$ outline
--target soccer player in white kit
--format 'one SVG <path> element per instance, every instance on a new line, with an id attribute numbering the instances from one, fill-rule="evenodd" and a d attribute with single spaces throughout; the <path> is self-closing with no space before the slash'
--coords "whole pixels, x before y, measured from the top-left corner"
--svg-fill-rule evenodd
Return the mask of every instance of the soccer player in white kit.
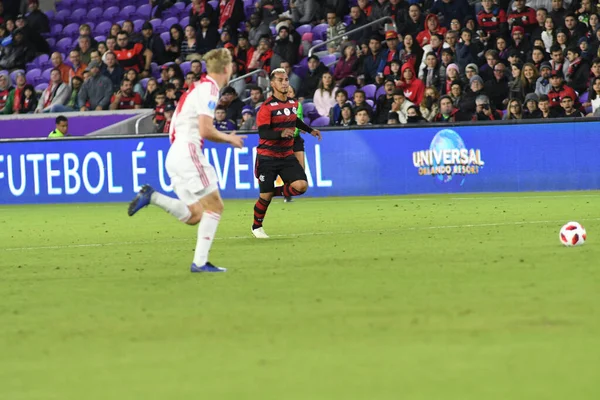
<path id="1" fill-rule="evenodd" d="M 218 188 L 218 179 L 215 171 L 204 156 L 202 150 L 204 140 L 229 144 L 237 148 L 243 148 L 245 136 L 237 136 L 234 131 L 230 134 L 219 132 L 213 125 L 214 114 L 219 97 L 219 89 L 228 84 L 232 71 L 232 58 L 228 49 L 215 49 L 203 56 L 206 62 L 207 76 L 194 84 L 181 98 L 174 114 L 169 133 L 171 146 L 166 159 L 165 166 L 178 199 L 172 198 L 156 191 L 148 185 L 144 185 L 129 206 L 127 213 L 131 216 L 149 204 L 158 206 L 185 223 L 191 225 L 198 225 L 198 237 L 191 272 L 223 272 L 227 269 L 214 266 L 208 260 L 208 256 L 224 206 Z"/>

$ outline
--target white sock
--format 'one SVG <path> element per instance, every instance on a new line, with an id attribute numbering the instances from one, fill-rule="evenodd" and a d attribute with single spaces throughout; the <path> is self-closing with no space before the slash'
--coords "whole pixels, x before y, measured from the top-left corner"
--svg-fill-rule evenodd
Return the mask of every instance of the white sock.
<path id="1" fill-rule="evenodd" d="M 194 264 L 201 266 L 205 265 L 208 260 L 208 255 L 217 230 L 220 218 L 219 214 L 209 211 L 205 211 L 202 216 L 198 229 L 197 243 L 194 256 Z"/>
<path id="2" fill-rule="evenodd" d="M 161 208 L 170 214 L 174 216 L 184 223 L 188 221 L 191 217 L 191 212 L 185 203 L 178 199 L 172 198 L 157 192 L 153 192 L 151 196 L 151 203 Z"/>

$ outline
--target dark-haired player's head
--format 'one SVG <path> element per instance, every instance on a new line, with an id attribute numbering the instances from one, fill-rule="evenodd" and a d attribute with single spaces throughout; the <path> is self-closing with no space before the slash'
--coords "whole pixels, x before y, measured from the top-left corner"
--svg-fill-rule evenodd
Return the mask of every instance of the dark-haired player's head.
<path id="1" fill-rule="evenodd" d="M 60 131 L 63 135 L 67 135 L 68 131 L 68 121 L 66 117 L 62 115 L 59 115 L 55 120 L 55 126 L 56 130 Z"/>
<path id="2" fill-rule="evenodd" d="M 288 76 L 286 72 L 283 68 L 277 68 L 272 71 L 270 75 L 270 85 L 273 91 L 274 96 L 283 99 L 287 98 L 287 94 L 289 86 L 289 80 Z"/>

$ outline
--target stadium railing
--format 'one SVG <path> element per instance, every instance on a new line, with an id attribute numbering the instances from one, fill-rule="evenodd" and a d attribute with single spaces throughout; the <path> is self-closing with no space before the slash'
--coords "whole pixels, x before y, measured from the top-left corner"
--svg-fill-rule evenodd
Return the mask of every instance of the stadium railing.
<path id="1" fill-rule="evenodd" d="M 339 39 L 347 36 L 351 33 L 355 33 L 378 24 L 380 24 L 387 20 L 391 21 L 391 22 L 395 27 L 395 22 L 393 18 L 389 16 L 387 16 L 379 19 L 366 24 L 356 29 L 337 36 L 317 44 L 310 47 L 308 53 L 308 57 L 312 56 L 314 50 L 327 44 L 331 42 L 339 40 Z"/>

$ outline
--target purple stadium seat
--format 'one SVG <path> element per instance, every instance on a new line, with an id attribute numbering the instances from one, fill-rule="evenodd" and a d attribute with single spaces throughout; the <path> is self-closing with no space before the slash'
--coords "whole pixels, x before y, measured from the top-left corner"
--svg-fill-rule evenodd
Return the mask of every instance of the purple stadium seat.
<path id="1" fill-rule="evenodd" d="M 313 40 L 312 42 L 312 46 L 310 47 L 315 46 L 324 42 L 323 40 L 317 39 L 318 40 Z M 322 51 L 322 48 L 321 49 Z"/>
<path id="2" fill-rule="evenodd" d="M 84 23 L 90 26 L 90 30 L 93 32 L 96 25 L 96 23 L 91 21 L 88 21 L 85 19 L 81 22 Z"/>
<path id="3" fill-rule="evenodd" d="M 375 100 L 379 98 L 380 96 L 385 94 L 385 87 L 383 86 L 381 86 L 377 91 L 375 95 Z"/>
<path id="4" fill-rule="evenodd" d="M 320 117 L 313 102 L 307 102 L 303 104 L 303 114 L 313 119 Z"/>
<path id="5" fill-rule="evenodd" d="M 309 24 L 304 24 L 306 25 L 302 25 L 297 28 L 296 31 L 301 37 L 304 34 L 312 31 L 312 26 Z"/>
<path id="6" fill-rule="evenodd" d="M 135 17 L 138 18 L 148 20 L 146 19 L 151 19 L 152 7 L 150 4 L 144 4 L 138 8 L 135 14 Z"/>
<path id="7" fill-rule="evenodd" d="M 327 116 L 321 116 L 314 120 L 311 123 L 313 127 L 322 127 L 329 126 L 329 117 Z"/>
<path id="8" fill-rule="evenodd" d="M 300 60 L 300 61 L 297 65 L 305 67 L 307 67 L 308 59 L 309 58 L 305 57 L 304 58 Z"/>
<path id="9" fill-rule="evenodd" d="M 155 30 L 162 25 L 162 20 L 157 18 L 153 18 L 155 19 L 151 19 L 150 22 Z"/>
<path id="10" fill-rule="evenodd" d="M 189 16 L 185 16 L 187 17 L 182 18 L 180 22 L 181 26 L 185 28 L 189 23 L 190 19 Z M 177 3 L 175 4 L 179 4 L 181 3 Z"/>
<path id="11" fill-rule="evenodd" d="M 375 104 L 373 100 L 369 99 L 366 100 L 367 104 L 368 104 L 373 108 Z"/>
<path id="12" fill-rule="evenodd" d="M 43 82 L 45 83 L 40 83 L 35 86 L 35 88 L 34 88 L 36 92 L 42 92 L 48 87 L 48 83 L 47 83 Z"/>
<path id="13" fill-rule="evenodd" d="M 62 53 L 68 54 L 72 48 L 72 38 L 68 37 L 64 37 L 64 38 L 59 40 L 56 44 L 56 50 Z"/>
<path id="14" fill-rule="evenodd" d="M 47 38 L 46 41 L 52 50 L 53 48 L 54 50 L 54 48 L 56 44 L 56 39 L 52 38 Z"/>
<path id="15" fill-rule="evenodd" d="M 62 10 L 68 10 L 70 14 L 70 11 L 73 7 L 75 3 L 75 0 L 61 0 L 61 1 L 56 3 L 56 7 L 58 11 L 59 7 Z"/>
<path id="16" fill-rule="evenodd" d="M 125 20 L 119 20 L 115 22 L 114 23 L 122 27 L 123 23 L 124 25 Z"/>
<path id="17" fill-rule="evenodd" d="M 205 61 L 201 61 L 201 64 L 202 68 L 201 70 L 204 74 L 206 71 L 206 65 Z"/>
<path id="18" fill-rule="evenodd" d="M 88 0 L 75 0 L 75 6 L 79 8 L 80 7 L 85 8 L 88 4 Z"/>
<path id="19" fill-rule="evenodd" d="M 170 33 L 168 32 L 164 32 L 160 34 L 160 36 L 163 41 L 165 45 L 169 43 L 170 41 Z"/>
<path id="20" fill-rule="evenodd" d="M 98 21 L 102 17 L 104 10 L 104 9 L 99 7 L 95 7 L 90 10 L 87 15 L 87 19 L 94 21 Z"/>
<path id="21" fill-rule="evenodd" d="M 277 34 L 276 27 L 271 25 L 270 28 L 271 32 L 274 37 L 278 35 Z"/>
<path id="22" fill-rule="evenodd" d="M 292 67 L 293 72 L 301 78 L 304 79 L 308 71 L 308 67 L 306 66 L 300 65 L 296 65 Z"/>
<path id="23" fill-rule="evenodd" d="M 134 31 L 137 32 L 141 32 L 143 24 L 145 23 L 145 21 L 141 19 L 137 19 L 133 21 L 134 27 Z"/>
<path id="24" fill-rule="evenodd" d="M 36 57 L 33 61 L 37 66 L 42 67 L 49 61 L 49 56 L 46 54 L 41 54 L 40 56 Z"/>
<path id="25" fill-rule="evenodd" d="M 119 15 L 127 19 L 131 17 L 137 11 L 135 6 L 131 5 L 127 5 L 129 6 L 125 6 L 120 12 Z"/>
<path id="26" fill-rule="evenodd" d="M 54 18 L 56 13 L 52 10 L 47 10 L 49 11 L 45 11 L 44 13 L 48 18 L 50 22 L 52 22 Z"/>
<path id="27" fill-rule="evenodd" d="M 103 12 L 103 19 L 107 20 L 111 20 L 114 19 L 119 12 L 120 11 L 118 7 L 116 6 L 112 6 L 108 8 Z"/>
<path id="28" fill-rule="evenodd" d="M 326 34 L 328 26 L 327 24 L 320 24 L 311 29 L 315 39 L 327 40 L 326 39 Z"/>
<path id="29" fill-rule="evenodd" d="M 145 79 L 141 79 L 140 82 L 141 85 L 145 92 L 147 86 L 148 80 L 151 78 L 143 78 Z"/>
<path id="30" fill-rule="evenodd" d="M 72 22 L 80 22 L 83 18 L 87 16 L 87 10 L 83 8 L 77 8 L 77 9 L 73 11 L 69 17 L 66 19 Z"/>
<path id="31" fill-rule="evenodd" d="M 343 19 L 343 21 L 346 26 L 350 25 L 350 24 L 352 20 L 351 16 L 349 15 L 345 15 Z"/>
<path id="32" fill-rule="evenodd" d="M 311 126 L 311 119 L 307 117 L 303 117 L 303 121 L 308 125 Z"/>
<path id="33" fill-rule="evenodd" d="M 369 85 L 365 85 L 362 89 L 365 93 L 365 97 L 368 99 L 374 99 L 375 93 L 377 89 L 376 85 L 372 84 L 367 84 Z"/>
<path id="34" fill-rule="evenodd" d="M 579 98 L 579 101 L 582 103 L 587 102 L 589 97 L 589 92 L 585 91 Z"/>
<path id="35" fill-rule="evenodd" d="M 174 4 L 172 8 L 182 11 L 185 10 L 186 4 L 182 2 L 178 2 Z"/>
<path id="36" fill-rule="evenodd" d="M 161 25 L 167 28 L 168 29 L 170 29 L 172 25 L 179 23 L 179 22 L 178 18 L 175 17 L 171 17 L 164 20 Z"/>
<path id="37" fill-rule="evenodd" d="M 63 25 L 62 25 L 58 23 L 57 24 L 53 24 L 51 27 L 51 31 L 50 33 L 54 36 L 58 36 L 62 34 L 63 29 Z"/>
<path id="38" fill-rule="evenodd" d="M 218 6 L 219 2 L 217 1 L 211 0 L 213 1 L 208 1 L 208 5 L 209 3 L 213 8 L 213 9 L 217 10 L 218 8 Z"/>
<path id="39" fill-rule="evenodd" d="M 79 34 L 79 24 L 77 23 L 71 23 L 64 27 L 63 32 L 63 36 L 66 37 L 77 37 Z"/>
<path id="40" fill-rule="evenodd" d="M 335 64 L 337 60 L 336 59 L 336 55 L 332 54 L 328 54 L 324 56 L 319 60 L 325 65 L 328 66 L 330 66 L 331 64 Z"/>
<path id="41" fill-rule="evenodd" d="M 187 61 L 180 64 L 180 67 L 184 75 L 184 76 L 190 71 L 191 67 L 191 62 L 189 61 Z"/>
<path id="42" fill-rule="evenodd" d="M 26 81 L 29 83 L 34 84 L 37 78 L 41 78 L 41 73 L 42 73 L 41 69 L 37 68 L 34 68 L 26 73 Z"/>
<path id="43" fill-rule="evenodd" d="M 49 82 L 50 80 L 50 78 L 51 72 L 53 68 L 50 68 L 46 69 L 42 72 L 41 79 L 42 82 Z"/>
<path id="44" fill-rule="evenodd" d="M 109 34 L 112 23 L 109 21 L 102 21 L 96 26 L 95 31 L 94 31 L 96 35 L 105 35 L 105 36 Z"/>
<path id="45" fill-rule="evenodd" d="M 66 21 L 66 18 L 70 16 L 71 12 L 71 11 L 67 9 L 63 9 L 63 10 L 58 11 L 56 15 L 55 16 L 55 21 L 60 22 L 62 23 Z"/>
<path id="46" fill-rule="evenodd" d="M 171 17 L 179 18 L 179 10 L 173 7 L 171 7 L 162 12 L 162 18 L 173 18 Z"/>
<path id="47" fill-rule="evenodd" d="M 98 35 L 100 36 L 95 36 L 94 39 L 98 42 L 105 42 L 106 40 L 106 36 L 102 35 Z"/>
<path id="48" fill-rule="evenodd" d="M 357 90 L 357 86 L 355 85 L 349 85 L 345 87 L 344 88 L 348 94 L 348 97 L 351 98 L 356 90 Z"/>

